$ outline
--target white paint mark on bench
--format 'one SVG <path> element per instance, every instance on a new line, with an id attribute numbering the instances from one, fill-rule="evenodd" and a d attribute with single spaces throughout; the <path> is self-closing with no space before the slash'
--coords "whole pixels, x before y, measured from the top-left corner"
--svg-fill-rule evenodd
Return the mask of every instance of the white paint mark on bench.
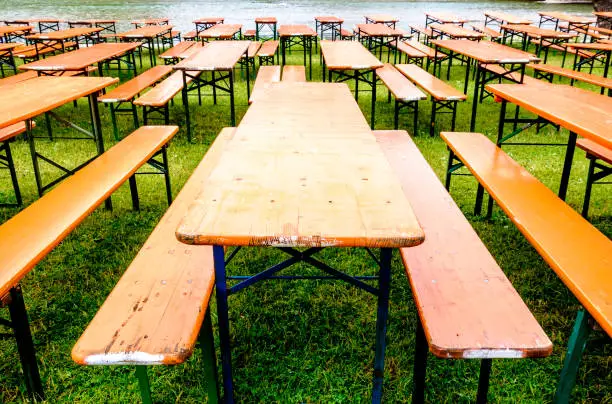
<path id="1" fill-rule="evenodd" d="M 141 365 L 152 365 L 163 364 L 164 355 L 158 354 L 151 354 L 143 352 L 130 352 L 126 353 L 121 353 L 99 354 L 89 356 L 85 358 L 85 363 L 88 365 L 132 365 L 136 364 Z"/>
<path id="2" fill-rule="evenodd" d="M 468 359 L 486 359 L 519 358 L 523 358 L 524 354 L 521 350 L 499 349 L 478 349 L 476 350 L 468 350 L 463 353 L 463 358 Z"/>

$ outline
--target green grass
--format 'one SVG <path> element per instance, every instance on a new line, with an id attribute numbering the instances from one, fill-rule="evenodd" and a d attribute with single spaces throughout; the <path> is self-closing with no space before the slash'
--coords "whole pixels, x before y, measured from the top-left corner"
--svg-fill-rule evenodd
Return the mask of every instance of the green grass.
<path id="1" fill-rule="evenodd" d="M 368 402 L 371 388 L 376 306 L 374 297 L 343 284 L 320 281 L 288 282 L 271 281 L 246 290 L 231 298 L 230 311 L 236 396 L 243 402 Z M 46 395 L 49 402 L 135 402 L 140 397 L 132 366 L 85 367 L 74 364 L 69 356 L 73 345 L 146 239 L 167 207 L 161 175 L 139 177 L 141 212 L 132 212 L 127 185 L 113 195 L 114 211 L 97 210 L 42 261 L 22 282 Z M 492 222 L 471 215 L 477 182 L 471 177 L 455 178 L 451 193 L 554 344 L 553 354 L 546 359 L 494 360 L 489 398 L 493 402 L 547 402 L 552 401 L 578 302 L 501 211 L 495 210 Z M 385 402 L 407 402 L 411 401 L 414 336 L 417 314 L 398 253 L 394 254 L 384 393 Z M 210 97 L 204 98 L 202 108 L 192 99 L 191 105 L 195 142 L 187 144 L 180 96 L 171 109 L 171 121 L 183 127 L 168 149 L 175 196 L 222 127 L 229 126 L 229 98 L 223 96 L 215 107 Z M 475 399 L 479 362 L 471 360 L 441 360 L 429 356 L 426 397 L 429 402 L 469 402 Z M 205 392 L 201 351 L 197 351 L 184 365 L 149 369 L 155 402 L 202 402 Z M 572 400 L 578 402 L 612 402 L 612 346 L 601 343 L 604 334 L 597 334 L 582 364 Z M 507 147 L 509 154 L 547 185 L 557 190 L 565 151 L 562 147 Z M 0 401 L 19 402 L 26 398 L 16 347 L 12 339 L 0 340 Z M 445 143 L 438 137 L 428 137 L 429 101 L 420 102 L 419 130 L 413 139 L 441 179 L 448 159 Z M 72 165 L 94 154 L 93 142 L 40 140 L 38 149 Z M 375 265 L 362 249 L 324 250 L 325 262 L 355 274 L 371 274 Z M 28 145 L 21 138 L 11 144 L 26 205 L 37 199 Z M 278 260 L 281 254 L 269 249 L 244 249 L 231 265 L 231 273 L 253 273 Z M 591 206 L 591 222 L 608 236 L 612 234 L 610 194 L 606 186 L 594 186 Z M 576 151 L 567 202 L 579 211 L 584 193 L 587 163 L 581 150 Z M 477 130 L 493 138 L 497 131 L 499 105 L 488 99 L 480 106 Z M 392 129 L 393 107 L 386 103 L 386 88 L 378 87 L 377 129 Z M 567 140 L 567 132 L 547 128 L 537 135 L 533 129 L 519 137 L 522 141 Z M 80 101 L 76 110 L 70 104 L 60 110 L 85 125 L 89 120 L 85 101 Z M 457 130 L 469 130 L 470 100 L 459 107 Z M 240 78 L 237 88 L 237 115 L 240 119 L 247 108 L 244 80 Z M 106 148 L 113 144 L 109 111 L 101 107 Z M 7 172 L 0 177 L 0 200 L 5 201 L 13 197 Z M 463 88 L 464 67 L 454 66 L 451 83 L 459 89 Z M 360 106 L 369 120 L 370 94 L 360 93 Z M 119 118 L 123 134 L 131 132 L 131 116 Z M 18 209 L 1 209 L 0 221 L 7 221 Z M 401 127 L 412 131 L 410 116 L 402 116 Z M 443 116 L 439 121 L 440 129 L 449 129 L 449 118 Z M 300 64 L 301 51 L 289 57 L 289 63 Z M 38 119 L 37 134 L 45 134 L 44 119 Z M 312 79 L 321 80 L 317 57 Z M 298 267 L 292 271 L 315 273 L 312 268 Z M 54 171 L 44 165 L 43 173 L 47 177 Z M 68 131 L 55 125 L 55 134 Z M 213 326 L 217 321 L 213 302 Z"/>

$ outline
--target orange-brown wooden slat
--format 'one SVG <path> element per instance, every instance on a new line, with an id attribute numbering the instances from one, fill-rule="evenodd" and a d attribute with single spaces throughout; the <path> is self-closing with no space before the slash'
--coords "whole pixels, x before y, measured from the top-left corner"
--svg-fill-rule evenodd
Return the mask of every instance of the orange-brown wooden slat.
<path id="1" fill-rule="evenodd" d="M 128 101 L 134 98 L 138 94 L 172 72 L 172 66 L 160 65 L 149 69 L 132 79 L 107 92 L 106 94 L 102 95 L 97 99 L 101 102 L 113 102 Z"/>
<path id="2" fill-rule="evenodd" d="M 409 79 L 422 88 L 428 93 L 438 100 L 466 100 L 466 95 L 448 84 L 432 75 L 418 66 L 411 64 L 399 64 L 395 67 Z"/>

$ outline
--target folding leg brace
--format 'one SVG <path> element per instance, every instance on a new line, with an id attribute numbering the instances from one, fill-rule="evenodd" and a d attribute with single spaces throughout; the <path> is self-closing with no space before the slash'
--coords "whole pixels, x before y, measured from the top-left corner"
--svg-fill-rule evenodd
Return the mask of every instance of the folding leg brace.
<path id="1" fill-rule="evenodd" d="M 431 113 L 430 136 L 433 137 L 435 132 L 436 114 L 452 114 L 451 123 L 451 131 L 455 130 L 457 108 L 458 100 L 437 100 L 431 97 L 432 107 Z"/>
<path id="2" fill-rule="evenodd" d="M 417 325 L 413 378 L 413 388 L 412 403 L 425 403 L 425 392 L 427 359 L 429 348 L 423 328 L 420 319 Z M 481 359 L 480 371 L 476 403 L 487 403 L 487 398 L 492 361 L 491 359 Z"/>
<path id="3" fill-rule="evenodd" d="M 395 99 L 394 112 L 394 128 L 396 131 L 399 127 L 399 114 L 401 109 L 408 109 L 409 113 L 413 113 L 413 133 L 416 134 L 418 126 L 418 101 L 415 100 L 411 101 L 406 101 Z M 390 97 L 390 90 L 389 95 Z"/>
<path id="4" fill-rule="evenodd" d="M 129 178 L 129 182 L 132 201 L 133 209 L 137 211 L 139 210 L 139 200 L 136 179 L 136 175 L 160 174 L 164 175 L 166 189 L 166 193 L 168 205 L 172 204 L 172 195 L 167 153 L 167 145 L 164 145 L 147 163 L 155 169 L 155 171 L 147 172 L 137 172 Z M 160 162 L 154 158 L 162 154 L 162 161 Z"/>
<path id="5" fill-rule="evenodd" d="M 597 157 L 587 152 L 586 158 L 590 160 L 589 166 L 582 212 L 582 216 L 586 218 L 588 217 L 588 213 L 590 201 L 592 186 L 597 183 L 600 184 L 609 184 L 609 182 L 603 182 L 602 180 L 612 174 L 612 166 L 606 165 L 599 162 Z"/>
<path id="6" fill-rule="evenodd" d="M 0 319 L 0 324 L 12 329 L 16 341 L 28 393 L 31 399 L 36 400 L 44 400 L 44 394 L 35 354 L 35 350 L 30 329 L 27 313 L 20 285 L 17 285 L 11 289 L 9 293 L 0 303 L 9 307 L 10 321 Z"/>
<path id="7" fill-rule="evenodd" d="M 0 143 L 0 168 L 4 168 L 8 169 L 10 174 L 15 195 L 16 203 L 0 203 L 0 207 L 18 206 L 22 206 L 22 199 L 17 177 L 15 167 L 10 148 L 10 144 L 9 140 L 7 140 L 1 143 Z M 3 152 L 5 154 L 1 154 Z"/>
<path id="8" fill-rule="evenodd" d="M 210 307 L 206 313 L 203 324 L 200 330 L 199 337 L 199 341 L 203 356 L 205 378 L 207 386 L 208 402 L 214 404 L 219 403 L 219 395 L 217 379 L 217 369 L 215 355 L 214 341 L 210 311 Z M 138 365 L 135 372 L 137 377 L 141 396 L 143 404 L 149 404 L 153 403 L 146 365 Z"/>

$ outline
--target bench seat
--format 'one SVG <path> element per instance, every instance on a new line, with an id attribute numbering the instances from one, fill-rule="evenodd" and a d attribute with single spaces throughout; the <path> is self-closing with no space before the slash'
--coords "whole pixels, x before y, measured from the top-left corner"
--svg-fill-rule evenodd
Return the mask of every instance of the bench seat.
<path id="1" fill-rule="evenodd" d="M 154 84 L 172 72 L 172 66 L 154 66 L 132 79 L 126 82 L 121 84 L 98 98 L 98 102 L 108 103 L 112 103 L 130 101 L 141 92 Z"/>
<path id="2" fill-rule="evenodd" d="M 408 134 L 403 131 L 375 131 L 374 135 L 399 179 L 402 188 L 427 236 L 425 241 L 419 246 L 399 249 L 411 287 L 421 323 L 420 331 L 426 342 L 421 348 L 428 349 L 438 358 L 482 359 L 485 366 L 490 366 L 490 360 L 497 358 L 529 358 L 549 356 L 552 351 L 552 343 L 461 211 L 455 203 Z M 417 366 L 425 366 L 415 358 L 415 392 L 417 397 L 423 397 L 418 388 L 424 386 L 425 372 L 417 372 Z M 486 390 L 479 392 L 479 396 L 486 400 Z M 413 402 L 420 402 L 413 394 Z"/>
<path id="3" fill-rule="evenodd" d="M 26 122 L 19 122 L 0 129 L 0 154 L 0 161 L 2 161 L 2 168 L 8 168 L 15 196 L 15 204 L 2 201 L 0 201 L 0 206 L 8 207 L 9 206 L 21 206 L 23 203 L 16 170 L 10 147 L 11 140 L 15 137 L 27 131 Z M 31 122 L 32 129 L 36 126 L 34 121 Z M 0 297 L 0 307 L 1 305 L 1 295 Z"/>
<path id="4" fill-rule="evenodd" d="M 485 70 L 489 72 L 493 73 L 497 75 L 501 75 L 506 73 L 506 69 L 500 65 L 496 64 L 484 64 L 480 66 Z M 548 85 L 545 81 L 523 74 L 523 84 L 536 85 Z M 514 72 L 503 77 L 512 82 L 516 83 L 520 83 L 521 77 L 520 72 Z"/>
<path id="5" fill-rule="evenodd" d="M 413 34 L 417 33 L 417 41 L 420 41 L 420 38 L 422 34 L 424 38 L 424 42 L 428 42 L 428 38 L 432 37 L 433 33 L 431 29 L 423 26 L 421 25 L 409 25 L 410 30 L 412 35 Z"/>
<path id="6" fill-rule="evenodd" d="M 194 30 L 183 34 L 183 36 L 182 36 L 185 41 L 194 41 L 196 40 L 198 36 L 196 31 Z"/>
<path id="7" fill-rule="evenodd" d="M 38 77 L 38 76 L 37 72 L 33 71 L 28 71 L 26 72 L 17 74 L 0 79 L 0 86 L 5 85 L 18 83 L 33 78 Z"/>
<path id="8" fill-rule="evenodd" d="M 274 64 L 274 58 L 277 52 L 279 45 L 279 40 L 270 40 L 263 43 L 263 44 L 259 49 L 257 53 L 257 57 L 259 58 L 260 66 L 266 64 Z"/>
<path id="9" fill-rule="evenodd" d="M 612 90 L 612 78 L 605 78 L 599 75 L 592 74 L 547 64 L 528 64 L 527 66 L 538 72 L 547 73 L 551 75 L 550 81 L 552 82 L 552 75 L 560 76 L 598 86 L 604 89 Z"/>
<path id="10" fill-rule="evenodd" d="M 282 71 L 282 81 L 287 82 L 306 82 L 306 74 L 305 67 L 301 65 L 284 65 Z"/>
<path id="11" fill-rule="evenodd" d="M 586 152 L 586 157 L 590 162 L 586 182 L 586 188 L 582 211 L 582 216 L 586 218 L 588 217 L 588 213 L 590 201 L 592 186 L 597 183 L 603 183 L 603 180 L 612 174 L 612 150 L 611 150 L 600 145 L 591 140 L 583 138 L 581 138 L 576 141 L 576 146 Z"/>
<path id="12" fill-rule="evenodd" d="M 166 64 L 173 64 L 177 62 L 181 54 L 194 45 L 195 42 L 191 41 L 184 41 L 180 42 L 167 50 L 160 55 L 160 58 L 163 59 Z"/>
<path id="13" fill-rule="evenodd" d="M 343 28 L 343 29 L 340 30 L 340 36 L 342 40 L 350 40 L 354 39 L 355 35 L 354 32 L 351 31 Z"/>
<path id="14" fill-rule="evenodd" d="M 442 137 L 451 151 L 450 161 L 457 159 L 478 179 L 479 188 L 484 188 L 579 301 L 588 313 L 579 312 L 556 396 L 556 402 L 567 402 L 572 388 L 589 331 L 588 317 L 592 317 L 608 335 L 612 337 L 612 283 L 610 277 L 612 241 L 592 225 L 484 135 L 477 133 L 442 133 Z M 450 186 L 450 176 L 446 181 Z"/>
<path id="15" fill-rule="evenodd" d="M 402 63 L 410 63 L 414 62 L 422 67 L 423 59 L 429 57 L 424 53 L 403 41 L 399 41 L 396 46 L 397 50 L 401 52 L 405 57 L 405 61 Z"/>
<path id="16" fill-rule="evenodd" d="M 163 149 L 178 130 L 177 126 L 154 127 L 142 127 L 79 170 L 48 193 L 11 218 L 0 226 L 0 243 L 3 247 L 3 252 L 0 256 L 0 300 L 10 294 L 9 305 L 15 333 L 29 394 L 39 399 L 43 397 L 34 350 L 19 282 L 53 249 L 93 211 L 121 185 L 134 175 L 138 169 Z M 12 317 L 19 312 L 26 318 L 16 319 Z"/>
<path id="17" fill-rule="evenodd" d="M 209 177 L 225 146 L 234 133 L 235 128 L 225 128 L 219 134 L 201 162 L 193 173 L 94 317 L 73 348 L 72 357 L 75 362 L 84 365 L 159 365 L 180 364 L 187 360 L 193 353 L 198 335 L 211 338 L 210 329 L 204 329 L 205 313 L 209 323 L 208 305 L 214 285 L 214 269 L 212 247 L 188 245 L 176 240 L 175 231 L 205 181 Z M 216 394 L 215 373 L 206 375 L 209 382 L 209 394 Z M 214 348 L 207 364 L 206 373 L 214 372 Z"/>
<path id="18" fill-rule="evenodd" d="M 271 83 L 277 82 L 281 82 L 281 66 L 276 65 L 272 66 L 261 66 L 258 71 L 251 95 L 249 99 L 249 105 L 257 98 L 259 93 L 263 91 L 270 86 Z"/>
<path id="19" fill-rule="evenodd" d="M 417 131 L 418 111 L 418 101 L 427 99 L 426 95 L 392 65 L 387 63 L 383 67 L 376 70 L 376 74 L 385 85 L 393 96 L 395 101 L 394 110 L 394 128 L 398 130 L 399 124 L 399 112 L 402 107 L 408 108 L 413 114 L 413 130 L 416 135 Z"/>
<path id="20" fill-rule="evenodd" d="M 471 26 L 474 31 L 484 34 L 493 40 L 493 41 L 498 40 L 502 38 L 502 33 L 491 28 L 481 24 L 478 24 L 472 23 Z"/>

